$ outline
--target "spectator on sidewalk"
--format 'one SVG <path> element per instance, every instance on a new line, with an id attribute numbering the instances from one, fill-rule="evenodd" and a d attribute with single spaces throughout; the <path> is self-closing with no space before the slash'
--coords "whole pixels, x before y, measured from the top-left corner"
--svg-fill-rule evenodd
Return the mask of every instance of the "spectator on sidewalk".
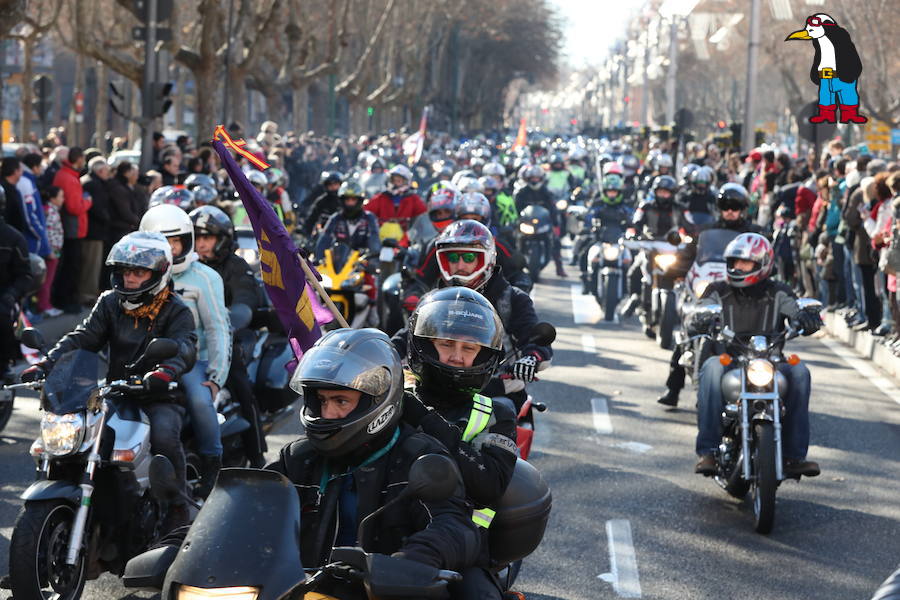
<path id="1" fill-rule="evenodd" d="M 105 260 L 104 245 L 107 239 L 110 216 L 110 205 L 108 181 L 110 174 L 110 168 L 103 156 L 94 156 L 88 164 L 89 173 L 81 178 L 83 189 L 93 199 L 88 214 L 88 231 L 82 242 L 82 257 L 83 271 L 79 282 L 78 299 L 84 306 L 93 306 L 99 294 L 101 268 Z"/>
<path id="2" fill-rule="evenodd" d="M 91 197 L 84 192 L 80 179 L 81 172 L 85 163 L 83 150 L 79 147 L 74 146 L 69 149 L 68 160 L 63 161 L 62 167 L 56 174 L 53 184 L 62 189 L 65 198 L 61 215 L 65 238 L 62 255 L 58 267 L 58 271 L 52 291 L 52 300 L 54 305 L 68 313 L 77 314 L 82 310 L 77 297 L 78 285 L 82 272 L 82 241 L 87 234 L 88 226 L 87 213 L 92 203 Z"/>
<path id="3" fill-rule="evenodd" d="M 46 259 L 50 252 L 50 247 L 47 239 L 44 207 L 38 188 L 38 178 L 42 173 L 42 156 L 32 153 L 26 155 L 22 160 L 23 174 L 16 186 L 22 197 L 27 228 L 24 233 L 28 247 L 29 252 Z"/>
<path id="4" fill-rule="evenodd" d="M 125 235 L 138 229 L 141 217 L 146 210 L 147 201 L 142 194 L 137 184 L 140 170 L 135 165 L 128 161 L 124 161 L 117 166 L 115 175 L 108 180 L 109 192 L 109 221 L 104 253 L 105 257 L 113 245 Z M 107 289 L 109 285 L 109 271 L 104 264 L 101 273 L 100 283 L 102 289 Z"/>
<path id="5" fill-rule="evenodd" d="M 17 187 L 23 173 L 22 165 L 19 159 L 15 157 L 4 157 L 0 163 L 0 184 L 4 189 L 6 201 L 3 217 L 6 223 L 21 233 L 24 237 L 28 228 L 28 224 L 25 213 L 23 200 L 20 192 Z"/>
<path id="6" fill-rule="evenodd" d="M 44 281 L 37 295 L 37 311 L 45 317 L 57 317 L 63 312 L 52 305 L 50 299 L 50 294 L 64 243 L 64 234 L 60 214 L 64 201 L 64 194 L 60 188 L 51 185 L 45 192 L 46 231 L 50 249 L 49 255 L 45 258 L 46 274 Z"/>

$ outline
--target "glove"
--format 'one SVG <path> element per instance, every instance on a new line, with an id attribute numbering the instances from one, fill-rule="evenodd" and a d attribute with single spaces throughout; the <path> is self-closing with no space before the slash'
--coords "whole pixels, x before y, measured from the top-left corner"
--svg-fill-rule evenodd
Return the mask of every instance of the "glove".
<path id="1" fill-rule="evenodd" d="M 820 329 L 821 325 L 821 320 L 819 316 L 805 311 L 800 311 L 795 318 L 798 329 L 802 330 L 803 335 L 811 335 Z"/>
<path id="2" fill-rule="evenodd" d="M 404 421 L 413 427 L 418 427 L 422 420 L 431 412 L 418 398 L 411 394 L 404 394 L 403 403 L 402 417 Z"/>
<path id="3" fill-rule="evenodd" d="M 513 365 L 513 373 L 516 378 L 528 383 L 534 380 L 536 370 L 538 362 L 538 358 L 534 355 L 527 355 L 517 360 Z"/>
<path id="4" fill-rule="evenodd" d="M 398 244 L 397 240 L 391 238 L 387 238 L 381 242 L 384 247 L 396 248 Z"/>
<path id="5" fill-rule="evenodd" d="M 165 368 L 159 368 L 145 374 L 143 380 L 144 388 L 151 393 L 163 393 L 169 391 L 169 385 L 175 378 L 174 374 L 169 370 Z"/>
<path id="6" fill-rule="evenodd" d="M 45 378 L 47 374 L 46 366 L 42 363 L 37 363 L 25 369 L 20 376 L 20 380 L 24 383 L 37 381 Z"/>

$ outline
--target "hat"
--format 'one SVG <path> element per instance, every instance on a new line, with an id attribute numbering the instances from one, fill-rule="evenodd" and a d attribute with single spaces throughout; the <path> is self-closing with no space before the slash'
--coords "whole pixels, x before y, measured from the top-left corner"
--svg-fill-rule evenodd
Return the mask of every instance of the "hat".
<path id="1" fill-rule="evenodd" d="M 752 150 L 749 154 L 745 162 L 758 162 L 762 160 L 762 153 L 758 150 Z"/>

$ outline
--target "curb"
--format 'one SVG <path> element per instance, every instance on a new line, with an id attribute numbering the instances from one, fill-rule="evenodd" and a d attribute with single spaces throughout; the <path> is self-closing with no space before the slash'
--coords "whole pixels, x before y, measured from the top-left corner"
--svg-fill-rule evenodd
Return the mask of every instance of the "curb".
<path id="1" fill-rule="evenodd" d="M 900 357 L 895 356 L 890 349 L 879 342 L 881 338 L 874 336 L 868 331 L 855 331 L 848 327 L 844 319 L 835 313 L 823 312 L 823 318 L 825 325 L 825 330 L 829 336 L 848 346 L 863 358 L 869 360 L 878 368 L 896 380 L 900 381 Z"/>

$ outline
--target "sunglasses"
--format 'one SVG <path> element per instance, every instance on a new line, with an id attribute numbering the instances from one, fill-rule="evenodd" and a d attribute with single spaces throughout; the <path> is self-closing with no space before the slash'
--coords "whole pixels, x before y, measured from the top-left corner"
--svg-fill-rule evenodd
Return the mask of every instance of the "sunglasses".
<path id="1" fill-rule="evenodd" d="M 808 25 L 815 27 L 829 25 L 835 25 L 834 23 L 829 21 L 825 21 L 818 17 L 812 16 L 806 20 Z"/>
<path id="2" fill-rule="evenodd" d="M 735 205 L 736 206 L 724 206 L 720 209 L 724 212 L 727 211 L 737 211 L 739 212 L 743 210 L 743 208 L 744 207 Z"/>
<path id="3" fill-rule="evenodd" d="M 465 263 L 469 264 L 474 263 L 477 259 L 477 254 L 474 252 L 465 252 L 461 253 L 457 252 L 448 252 L 444 254 L 449 264 L 456 263 L 461 260 Z"/>
<path id="4" fill-rule="evenodd" d="M 119 273 L 124 276 L 143 276 L 151 270 L 145 268 L 135 267 L 126 267 L 118 269 Z"/>

